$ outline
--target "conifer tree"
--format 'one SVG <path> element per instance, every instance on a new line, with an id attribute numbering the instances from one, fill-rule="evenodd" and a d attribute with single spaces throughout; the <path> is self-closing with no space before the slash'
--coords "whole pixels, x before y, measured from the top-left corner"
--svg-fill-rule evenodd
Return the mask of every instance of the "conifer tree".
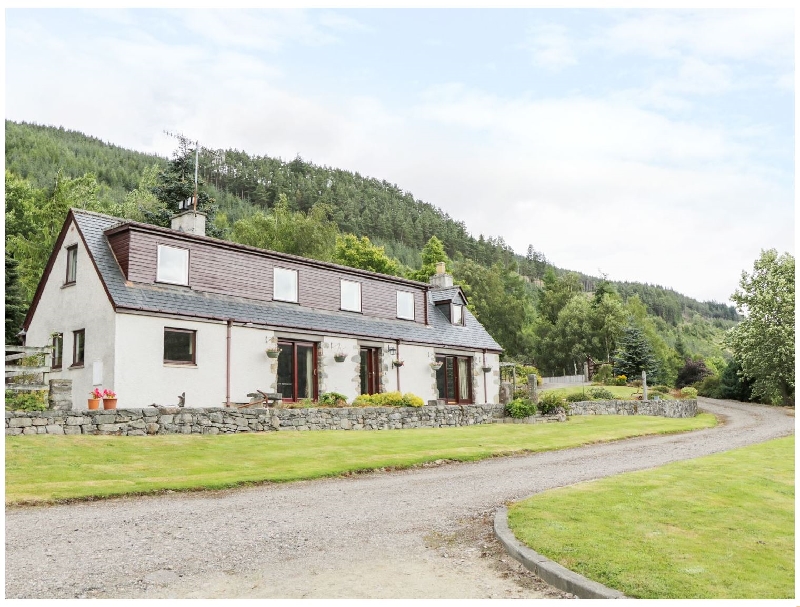
<path id="1" fill-rule="evenodd" d="M 21 291 L 18 279 L 17 261 L 11 257 L 6 252 L 5 259 L 5 343 L 9 345 L 14 345 L 20 343 L 17 334 L 21 328 L 24 321 L 27 307 L 24 302 Z"/>
<path id="2" fill-rule="evenodd" d="M 630 379 L 640 378 L 642 370 L 646 372 L 651 384 L 655 383 L 658 371 L 658 365 L 651 346 L 642 331 L 634 325 L 630 325 L 625 330 L 624 334 L 618 343 L 618 349 L 613 358 L 615 375 L 624 375 Z"/>

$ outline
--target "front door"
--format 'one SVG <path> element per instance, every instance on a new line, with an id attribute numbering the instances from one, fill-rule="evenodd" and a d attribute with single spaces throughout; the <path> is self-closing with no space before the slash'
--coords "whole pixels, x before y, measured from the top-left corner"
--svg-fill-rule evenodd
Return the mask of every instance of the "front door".
<path id="1" fill-rule="evenodd" d="M 378 348 L 361 347 L 360 350 L 360 386 L 361 394 L 366 394 L 371 395 L 379 392 Z"/>

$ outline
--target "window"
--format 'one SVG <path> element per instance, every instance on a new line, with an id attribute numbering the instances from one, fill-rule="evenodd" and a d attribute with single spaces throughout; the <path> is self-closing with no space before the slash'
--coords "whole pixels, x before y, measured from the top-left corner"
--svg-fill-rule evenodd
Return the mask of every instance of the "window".
<path id="1" fill-rule="evenodd" d="M 414 311 L 414 294 L 410 292 L 397 291 L 397 318 L 413 320 L 415 319 Z"/>
<path id="2" fill-rule="evenodd" d="M 281 394 L 283 400 L 296 402 L 300 400 L 317 398 L 316 371 L 317 357 L 315 344 L 298 342 L 279 341 L 280 352 L 278 358 L 277 385 L 277 392 Z"/>
<path id="3" fill-rule="evenodd" d="M 371 395 L 379 392 L 379 366 L 378 357 L 379 348 L 374 348 L 362 347 L 360 350 L 360 393 Z"/>
<path id="4" fill-rule="evenodd" d="M 163 357 L 164 363 L 193 365 L 196 364 L 196 331 L 183 329 L 171 328 L 164 328 L 164 352 Z"/>
<path id="5" fill-rule="evenodd" d="M 358 312 L 361 312 L 362 306 L 361 283 L 344 280 L 341 280 L 341 301 L 340 306 L 342 310 Z"/>
<path id="6" fill-rule="evenodd" d="M 158 245 L 157 256 L 157 272 L 156 281 L 159 282 L 183 285 L 188 285 L 189 259 L 189 250 L 181 248 L 163 245 Z"/>
<path id="7" fill-rule="evenodd" d="M 471 358 L 454 356 L 437 356 L 436 361 L 443 363 L 436 373 L 437 385 L 439 397 L 449 403 L 472 403 Z"/>
<path id="8" fill-rule="evenodd" d="M 298 274 L 297 270 L 293 270 L 275 267 L 274 270 L 274 292 L 273 299 L 297 303 L 298 301 Z"/>
<path id="9" fill-rule="evenodd" d="M 454 303 L 452 306 L 452 324 L 457 325 L 464 325 L 463 305 Z"/>
<path id="10" fill-rule="evenodd" d="M 63 333 L 54 333 L 52 339 L 52 357 L 51 368 L 56 369 L 61 369 L 63 361 Z"/>
<path id="11" fill-rule="evenodd" d="M 81 367 L 84 365 L 85 349 L 85 329 L 81 329 L 73 332 L 73 358 L 72 367 Z"/>
<path id="12" fill-rule="evenodd" d="M 76 283 L 77 265 L 77 244 L 67 248 L 67 258 L 66 277 L 65 284 L 67 285 Z"/>

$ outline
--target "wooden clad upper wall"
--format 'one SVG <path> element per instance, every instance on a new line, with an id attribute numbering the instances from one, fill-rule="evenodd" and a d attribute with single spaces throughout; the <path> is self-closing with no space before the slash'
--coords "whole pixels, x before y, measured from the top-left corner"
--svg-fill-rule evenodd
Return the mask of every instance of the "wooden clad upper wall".
<path id="1" fill-rule="evenodd" d="M 114 255 L 127 279 L 128 273 L 129 252 L 130 244 L 130 231 L 124 231 L 112 235 L 108 240 L 114 254 Z"/>
<path id="2" fill-rule="evenodd" d="M 129 250 L 127 257 L 112 247 L 118 259 L 126 257 L 128 281 L 155 284 L 157 264 L 157 246 L 161 244 L 189 249 L 189 286 L 195 290 L 268 301 L 273 299 L 273 271 L 275 267 L 298 270 L 298 304 L 311 308 L 335 311 L 340 311 L 340 279 L 358 282 L 362 284 L 362 311 L 364 315 L 396 320 L 396 292 L 403 291 L 414 293 L 415 303 L 415 322 L 425 323 L 425 290 L 409 285 L 395 284 L 368 277 L 353 275 L 331 269 L 284 260 L 271 259 L 254 253 L 217 247 L 211 244 L 172 238 L 168 235 L 135 231 L 124 231 L 129 237 Z M 116 241 L 120 234 L 113 234 L 109 240 Z"/>

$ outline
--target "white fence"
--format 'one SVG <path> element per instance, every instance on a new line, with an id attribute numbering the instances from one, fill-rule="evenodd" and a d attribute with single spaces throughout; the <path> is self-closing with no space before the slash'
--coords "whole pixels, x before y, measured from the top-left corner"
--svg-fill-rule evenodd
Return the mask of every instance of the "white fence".
<path id="1" fill-rule="evenodd" d="M 542 377 L 542 385 L 551 384 L 581 384 L 586 382 L 585 376 L 581 374 L 581 375 L 564 376 L 556 377 Z"/>

